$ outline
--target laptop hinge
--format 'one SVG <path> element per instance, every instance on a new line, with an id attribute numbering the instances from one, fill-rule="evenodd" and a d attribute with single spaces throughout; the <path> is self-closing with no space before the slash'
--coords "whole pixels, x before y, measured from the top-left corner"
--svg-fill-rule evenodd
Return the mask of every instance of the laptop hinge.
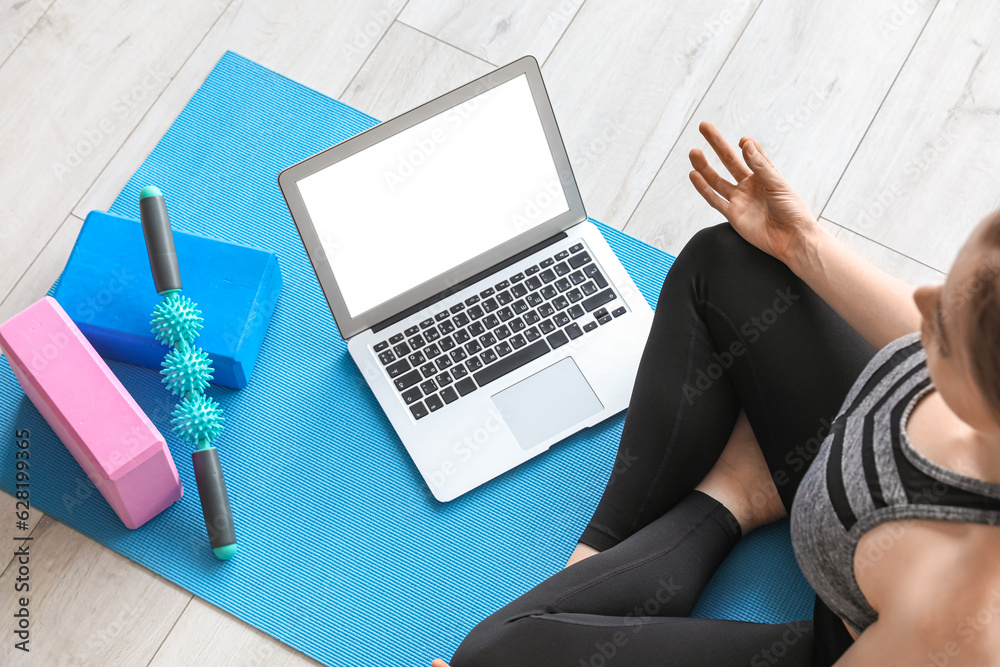
<path id="1" fill-rule="evenodd" d="M 494 274 L 550 245 L 568 237 L 564 230 L 520 252 L 477 273 L 463 281 L 444 290 L 376 324 L 371 327 L 372 332 L 376 333 L 396 323 L 425 308 L 458 292 L 490 275 Z"/>

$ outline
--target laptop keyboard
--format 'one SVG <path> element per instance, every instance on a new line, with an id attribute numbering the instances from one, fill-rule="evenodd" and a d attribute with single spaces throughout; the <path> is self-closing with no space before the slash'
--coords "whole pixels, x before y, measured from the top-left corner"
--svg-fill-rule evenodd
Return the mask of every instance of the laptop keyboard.
<path id="1" fill-rule="evenodd" d="M 469 297 L 414 325 L 392 334 L 372 347 L 414 419 L 418 420 L 561 346 L 628 312 L 582 243 L 577 243 Z"/>

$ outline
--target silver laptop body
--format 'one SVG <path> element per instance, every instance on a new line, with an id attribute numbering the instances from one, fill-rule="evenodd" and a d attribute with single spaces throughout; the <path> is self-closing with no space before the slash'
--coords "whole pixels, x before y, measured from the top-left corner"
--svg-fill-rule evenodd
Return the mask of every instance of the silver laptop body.
<path id="1" fill-rule="evenodd" d="M 548 449 L 553 444 L 626 408 L 653 312 L 585 211 L 535 58 L 528 56 L 281 171 L 279 184 L 338 327 L 353 358 L 435 498 L 447 502 Z"/>

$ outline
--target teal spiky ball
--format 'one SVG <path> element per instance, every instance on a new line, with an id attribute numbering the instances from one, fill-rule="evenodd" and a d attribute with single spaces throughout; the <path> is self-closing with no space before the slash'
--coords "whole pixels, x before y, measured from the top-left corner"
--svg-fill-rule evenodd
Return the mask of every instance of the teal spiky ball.
<path id="1" fill-rule="evenodd" d="M 187 397 L 173 410 L 171 423 L 175 431 L 183 438 L 196 445 L 213 441 L 221 433 L 223 420 L 221 406 L 209 397 L 200 394 Z"/>
<path id="2" fill-rule="evenodd" d="M 168 347 L 178 346 L 181 342 L 191 345 L 203 326 L 201 312 L 193 301 L 184 295 L 162 299 L 154 309 L 150 323 L 157 340 Z"/>
<path id="3" fill-rule="evenodd" d="M 163 360 L 161 373 L 164 382 L 173 394 L 184 395 L 188 393 L 200 393 L 205 390 L 212 378 L 213 369 L 208 354 L 200 348 L 187 348 L 183 350 L 176 348 L 168 353 Z"/>

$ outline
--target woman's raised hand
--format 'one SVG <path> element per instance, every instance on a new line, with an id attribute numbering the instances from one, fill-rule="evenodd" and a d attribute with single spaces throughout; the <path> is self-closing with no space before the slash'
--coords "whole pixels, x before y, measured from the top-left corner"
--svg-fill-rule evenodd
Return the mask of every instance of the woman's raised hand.
<path id="1" fill-rule="evenodd" d="M 732 183 L 721 176 L 709 165 L 703 152 L 696 148 L 690 151 L 689 158 L 695 170 L 690 172 L 690 179 L 697 190 L 710 205 L 724 215 L 736 231 L 745 239 L 760 249 L 787 263 L 800 241 L 817 228 L 817 223 L 805 202 L 791 187 L 760 146 L 751 137 L 743 137 L 739 143 L 742 154 L 732 147 L 713 124 L 703 121 L 698 127 L 736 183 Z"/>

